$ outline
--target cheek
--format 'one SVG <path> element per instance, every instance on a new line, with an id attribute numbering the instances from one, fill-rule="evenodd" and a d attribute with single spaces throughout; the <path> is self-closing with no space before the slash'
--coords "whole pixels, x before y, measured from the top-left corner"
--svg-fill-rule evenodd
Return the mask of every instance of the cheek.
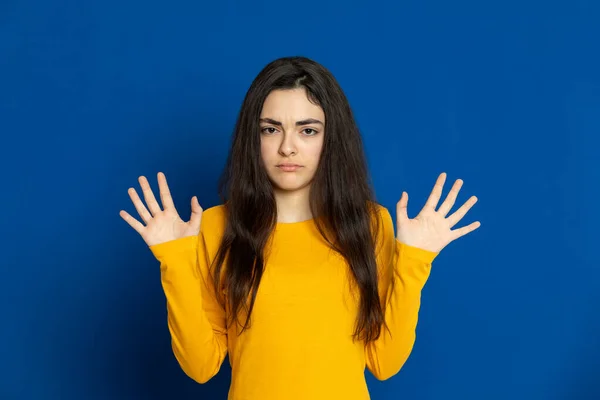
<path id="1" fill-rule="evenodd" d="M 316 144 L 315 145 L 311 150 L 311 157 L 317 162 L 319 161 L 322 151 L 323 145 L 322 140 L 320 143 Z"/>
<path id="2" fill-rule="evenodd" d="M 270 153 L 268 144 L 264 141 L 262 141 L 261 144 L 261 156 L 263 160 L 268 160 L 270 156 Z"/>

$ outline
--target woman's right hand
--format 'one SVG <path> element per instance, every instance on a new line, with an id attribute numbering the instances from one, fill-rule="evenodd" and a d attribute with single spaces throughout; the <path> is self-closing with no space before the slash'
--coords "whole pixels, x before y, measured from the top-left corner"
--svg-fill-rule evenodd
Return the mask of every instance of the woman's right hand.
<path id="1" fill-rule="evenodd" d="M 145 225 L 138 221 L 125 211 L 121 210 L 119 214 L 130 226 L 140 234 L 148 246 L 152 246 L 158 244 L 182 238 L 199 234 L 202 213 L 203 211 L 195 195 L 191 201 L 191 217 L 188 222 L 184 222 L 180 217 L 174 205 L 167 183 L 165 175 L 160 171 L 157 175 L 161 200 L 164 210 L 161 209 L 155 198 L 147 179 L 143 176 L 139 176 L 139 181 L 146 203 L 148 204 L 149 210 L 145 207 L 134 188 L 128 190 L 129 195 L 137 211 L 144 222 Z"/>

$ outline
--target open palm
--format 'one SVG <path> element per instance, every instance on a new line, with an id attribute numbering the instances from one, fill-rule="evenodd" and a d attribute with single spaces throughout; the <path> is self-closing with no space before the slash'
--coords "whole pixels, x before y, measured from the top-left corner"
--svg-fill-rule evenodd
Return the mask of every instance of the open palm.
<path id="1" fill-rule="evenodd" d="M 441 173 L 438 178 L 432 191 L 425 205 L 415 218 L 409 219 L 407 214 L 408 194 L 404 191 L 400 200 L 397 204 L 397 240 L 405 244 L 434 252 L 439 252 L 451 242 L 475 230 L 481 225 L 479 221 L 474 222 L 464 227 L 453 230 L 452 229 L 464 216 L 477 201 L 477 197 L 473 196 L 451 215 L 446 217 L 455 202 L 463 181 L 458 179 L 453 186 L 448 195 L 436 212 L 436 208 L 440 199 L 446 178 L 446 173 Z"/>
<path id="2" fill-rule="evenodd" d="M 134 188 L 130 188 L 128 192 L 135 207 L 145 225 L 134 218 L 124 210 L 120 210 L 120 216 L 135 230 L 140 234 L 148 246 L 150 246 L 185 237 L 199 234 L 202 213 L 203 211 L 195 195 L 192 199 L 191 204 L 192 211 L 190 220 L 186 222 L 181 219 L 176 209 L 164 174 L 160 171 L 157 175 L 161 201 L 164 209 L 161 208 L 156 199 L 147 180 L 144 176 L 139 176 L 139 182 L 147 204 L 149 209 L 145 207 Z"/>

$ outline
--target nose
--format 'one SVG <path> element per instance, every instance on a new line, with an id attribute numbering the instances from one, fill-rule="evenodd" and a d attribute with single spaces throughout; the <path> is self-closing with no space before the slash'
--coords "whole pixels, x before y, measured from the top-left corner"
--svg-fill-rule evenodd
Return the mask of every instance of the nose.
<path id="1" fill-rule="evenodd" d="M 285 157 L 288 157 L 293 154 L 296 154 L 296 147 L 294 142 L 293 141 L 293 135 L 291 134 L 285 134 L 284 133 L 282 142 L 279 148 L 279 154 Z"/>

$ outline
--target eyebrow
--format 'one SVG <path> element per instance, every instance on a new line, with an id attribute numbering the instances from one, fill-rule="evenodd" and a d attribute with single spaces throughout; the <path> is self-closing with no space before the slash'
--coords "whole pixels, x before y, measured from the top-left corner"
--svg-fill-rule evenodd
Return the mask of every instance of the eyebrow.
<path id="1" fill-rule="evenodd" d="M 323 122 L 319 120 L 312 118 L 307 118 L 309 119 L 299 120 L 301 121 L 296 121 L 295 125 L 297 126 L 301 126 L 311 124 L 320 124 L 324 126 Z M 261 122 L 269 123 L 274 125 L 281 126 L 282 126 L 282 123 L 273 119 L 269 118 L 261 118 L 260 121 Z"/>

